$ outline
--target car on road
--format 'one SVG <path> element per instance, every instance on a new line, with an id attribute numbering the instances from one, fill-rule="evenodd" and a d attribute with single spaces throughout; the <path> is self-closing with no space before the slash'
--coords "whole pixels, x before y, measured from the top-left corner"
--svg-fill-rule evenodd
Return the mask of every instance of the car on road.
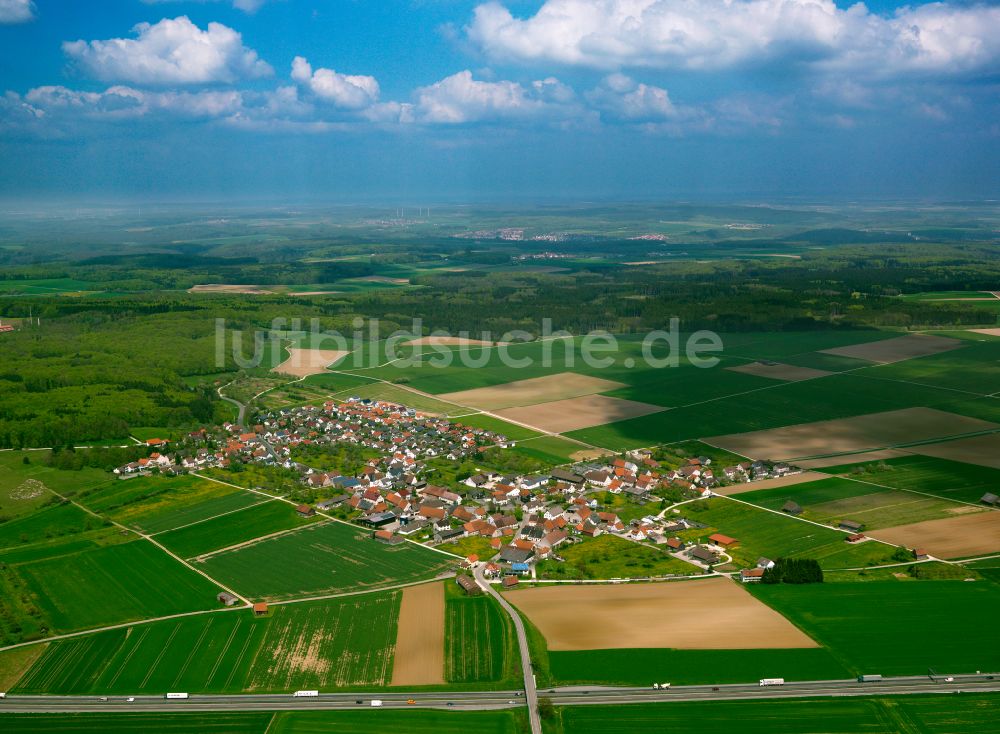
<path id="1" fill-rule="evenodd" d="M 945 678 L 944 677 L 944 682 L 945 682 L 949 683 L 954 682 L 954 677 L 950 676 Z"/>
<path id="2" fill-rule="evenodd" d="M 445 705 L 450 706 L 454 706 L 455 704 L 455 703 L 450 701 Z"/>
<path id="3" fill-rule="evenodd" d="M 135 702 L 135 698 L 133 697 L 129 697 L 125 700 L 129 703 L 131 703 Z"/>
<path id="4" fill-rule="evenodd" d="M 406 703 L 409 705 L 412 705 L 416 703 L 415 699 L 409 698 Z"/>
<path id="5" fill-rule="evenodd" d="M 101 702 L 106 702 L 108 701 L 108 697 L 104 696 L 103 696 L 98 699 Z"/>

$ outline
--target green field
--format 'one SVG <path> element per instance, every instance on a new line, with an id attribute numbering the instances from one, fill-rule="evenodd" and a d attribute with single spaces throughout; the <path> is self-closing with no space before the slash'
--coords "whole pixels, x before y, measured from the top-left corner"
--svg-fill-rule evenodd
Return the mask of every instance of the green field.
<path id="1" fill-rule="evenodd" d="M 73 496 L 83 489 L 113 484 L 114 480 L 108 473 L 99 470 L 87 468 L 76 471 L 61 471 L 44 465 L 48 452 L 39 451 L 25 452 L 0 452 L 0 515 L 10 518 L 29 513 L 52 498 L 51 490 L 67 496 Z M 30 463 L 24 463 L 25 457 Z M 35 482 L 41 482 L 40 488 Z"/>
<path id="2" fill-rule="evenodd" d="M 214 577 L 253 598 L 271 600 L 376 588 L 430 578 L 452 566 L 455 561 L 442 554 L 410 543 L 388 546 L 372 540 L 368 533 L 338 522 L 331 522 L 312 526 L 232 551 L 220 553 L 197 565 Z"/>
<path id="3" fill-rule="evenodd" d="M 191 734 L 195 732 L 209 734 L 325 734 L 330 731 L 345 734 L 378 734 L 389 730 L 417 734 L 467 734 L 470 730 L 482 734 L 516 734 L 523 731 L 523 713 L 514 711 L 442 711 L 417 709 L 404 711 L 384 710 L 340 711 L 148 713 L 22 714 L 0 714 L 0 728 L 10 734 L 32 734 L 57 731 L 66 734 L 144 734 L 164 732 L 171 734 Z"/>
<path id="4" fill-rule="evenodd" d="M 875 462 L 841 465 L 824 468 L 823 472 L 842 474 L 858 480 L 885 487 L 916 491 L 956 501 L 977 503 L 985 492 L 995 492 L 1000 484 L 1000 469 L 975 465 L 933 457 L 917 456 L 907 456 Z"/>
<path id="5" fill-rule="evenodd" d="M 808 680 L 841 679 L 850 677 L 849 671 L 829 652 L 821 648 L 794 649 L 718 650 L 686 650 L 645 648 L 573 651 L 548 651 L 549 671 L 559 684 L 595 684 L 649 686 L 654 682 L 669 682 L 675 685 L 741 683 L 754 682 L 764 677 L 784 677 L 788 680 Z"/>
<path id="6" fill-rule="evenodd" d="M 181 557 L 189 558 L 232 546 L 274 533 L 303 526 L 321 519 L 317 515 L 307 519 L 299 516 L 292 504 L 282 501 L 261 503 L 224 515 L 208 519 L 156 535 L 156 540 Z"/>
<path id="7" fill-rule="evenodd" d="M 494 682 L 513 677 L 513 664 L 517 657 L 517 651 L 509 617 L 491 597 L 484 595 L 469 597 L 455 584 L 449 581 L 446 585 L 445 661 L 446 681 L 457 683 Z"/>
<path id="8" fill-rule="evenodd" d="M 49 505 L 31 513 L 0 524 L 0 548 L 16 547 L 41 542 L 62 536 L 72 535 L 103 527 L 104 521 L 67 502 L 57 502 L 57 504 Z"/>
<path id="9" fill-rule="evenodd" d="M 938 354 L 859 370 L 859 375 L 887 380 L 899 380 L 954 389 L 986 396 L 1000 391 L 1000 341 L 984 341 L 980 342 L 965 342 L 961 348 Z M 1000 299 L 994 299 L 989 303 L 995 307 L 1000 307 Z M 895 383 L 887 382 L 889 386 Z"/>
<path id="10" fill-rule="evenodd" d="M 554 436 L 539 436 L 539 437 L 520 440 L 511 451 L 528 457 L 540 460 L 552 465 L 558 465 L 568 463 L 573 460 L 573 455 L 581 451 L 585 451 L 589 448 L 574 441 Z"/>
<path id="11" fill-rule="evenodd" d="M 701 573 L 701 569 L 687 562 L 674 558 L 653 545 L 641 544 L 604 533 L 598 537 L 573 544 L 559 546 L 555 551 L 565 562 L 548 559 L 537 563 L 538 577 L 544 579 L 587 579 L 642 578 L 656 576 L 687 575 Z"/>
<path id="12" fill-rule="evenodd" d="M 189 475 L 175 477 L 140 477 L 127 482 L 138 482 L 148 487 L 149 496 L 112 510 L 108 515 L 115 521 L 150 534 L 159 533 L 267 501 L 267 497 Z"/>
<path id="13" fill-rule="evenodd" d="M 798 503 L 804 510 L 800 517 L 818 522 L 836 525 L 839 520 L 850 519 L 864 523 L 868 530 L 954 516 L 954 510 L 963 508 L 950 501 L 899 490 L 885 490 L 868 483 L 837 477 L 780 488 L 740 494 L 738 499 L 778 511 L 789 499 Z"/>
<path id="14" fill-rule="evenodd" d="M 66 632 L 139 619 L 211 608 L 216 604 L 217 587 L 185 567 L 148 541 L 135 541 L 17 564 L 13 567 L 17 576 L 21 577 L 50 624 L 53 631 Z"/>
<path id="15" fill-rule="evenodd" d="M 782 585 L 751 585 L 750 589 L 755 596 L 788 618 L 832 653 L 852 674 L 873 673 L 888 675 L 924 674 L 931 668 L 942 674 L 1000 670 L 1000 630 L 993 622 L 1000 599 L 1000 586 L 987 581 L 912 581 L 891 579 L 866 583 L 829 583 L 800 586 Z"/>
<path id="16" fill-rule="evenodd" d="M 388 592 L 346 598 L 271 607 L 268 617 L 256 618 L 246 609 L 235 609 L 118 629 L 54 642 L 20 680 L 14 690 L 22 693 L 107 694 L 160 694 L 175 690 L 194 692 L 286 692 L 302 689 L 324 690 L 354 686 L 385 685 L 390 680 L 400 593 Z"/>
<path id="17" fill-rule="evenodd" d="M 892 546 L 874 542 L 868 542 L 852 545 L 845 542 L 846 533 L 819 526 L 766 510 L 729 498 L 718 497 L 683 507 L 684 515 L 692 520 L 707 524 L 707 528 L 686 531 L 679 534 L 683 539 L 694 541 L 705 539 L 717 531 L 741 541 L 737 548 L 727 551 L 740 567 L 753 566 L 759 557 L 777 558 L 782 557 L 814 558 L 825 568 L 851 568 L 888 562 L 895 550 Z"/>
<path id="18" fill-rule="evenodd" d="M 927 695 L 872 698 L 829 698 L 805 700 L 690 702 L 620 706 L 594 706 L 564 707 L 557 709 L 557 720 L 546 723 L 546 734 L 615 734 L 640 731 L 655 734 L 715 734 L 734 729 L 743 734 L 818 734 L 898 734 L 905 732 L 928 734 L 987 734 L 999 731 L 1000 697 L 996 694 L 967 694 L 960 697 Z"/>

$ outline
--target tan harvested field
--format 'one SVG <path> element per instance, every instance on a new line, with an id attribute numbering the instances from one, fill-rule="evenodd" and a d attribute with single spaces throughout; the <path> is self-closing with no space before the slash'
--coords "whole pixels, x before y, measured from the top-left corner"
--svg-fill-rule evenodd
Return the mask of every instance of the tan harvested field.
<path id="1" fill-rule="evenodd" d="M 747 492 L 791 486 L 795 485 L 829 478 L 830 475 L 809 471 L 787 476 L 714 488 L 713 493 L 725 496 L 735 495 Z"/>
<path id="2" fill-rule="evenodd" d="M 196 285 L 187 290 L 190 293 L 219 293 L 240 294 L 263 295 L 273 294 L 275 291 L 268 290 L 256 285 L 209 284 Z"/>
<path id="3" fill-rule="evenodd" d="M 397 284 L 407 284 L 410 282 L 408 278 L 395 278 L 386 276 L 373 275 L 369 276 L 365 276 L 354 279 L 358 281 Z"/>
<path id="4" fill-rule="evenodd" d="M 622 383 L 571 372 L 564 372 L 557 374 L 511 382 L 493 386 L 448 393 L 438 396 L 444 399 L 485 410 L 491 410 L 532 405 L 605 392 L 625 387 Z"/>
<path id="5" fill-rule="evenodd" d="M 912 449 L 913 453 L 1000 469 L 1000 434 L 990 434 L 932 444 L 923 444 Z"/>
<path id="6" fill-rule="evenodd" d="M 943 519 L 932 520 L 873 531 L 866 533 L 872 537 L 893 544 L 922 549 L 939 558 L 960 558 L 1000 552 L 1000 511 L 990 510 Z"/>
<path id="7" fill-rule="evenodd" d="M 968 329 L 968 331 L 975 333 L 984 334 L 984 335 L 1000 337 L 1000 328 L 985 328 L 981 329 Z"/>
<path id="8" fill-rule="evenodd" d="M 584 450 L 573 452 L 569 457 L 574 461 L 588 461 L 605 456 L 613 455 L 615 452 L 599 449 L 584 449 Z"/>
<path id="9" fill-rule="evenodd" d="M 900 449 L 883 449 L 879 450 L 858 453 L 844 454 L 813 459 L 799 460 L 795 464 L 805 469 L 820 469 L 825 467 L 882 460 L 910 456 L 913 452 Z"/>
<path id="10" fill-rule="evenodd" d="M 289 358 L 274 368 L 272 372 L 299 377 L 303 377 L 324 372 L 327 366 L 335 362 L 351 352 L 341 350 L 303 349 L 297 348 L 288 348 Z"/>
<path id="11" fill-rule="evenodd" d="M 823 377 L 834 373 L 824 370 L 781 364 L 766 364 L 759 362 L 754 362 L 736 367 L 728 367 L 727 370 L 783 381 L 798 381 Z"/>
<path id="12" fill-rule="evenodd" d="M 6 651 L 0 654 L 0 691 L 9 691 L 46 650 L 48 642 Z"/>
<path id="13" fill-rule="evenodd" d="M 865 360 L 883 364 L 936 354 L 954 349 L 964 345 L 961 340 L 945 337 L 921 334 L 909 334 L 901 337 L 874 342 L 822 350 L 823 353 Z"/>
<path id="14" fill-rule="evenodd" d="M 756 599 L 736 582 L 725 577 L 668 583 L 607 585 L 557 585 L 512 591 L 506 595 L 545 636 L 550 650 L 616 649 L 624 648 L 729 649 L 811 648 L 819 645 L 778 613 Z"/>
<path id="15" fill-rule="evenodd" d="M 506 419 L 550 432 L 559 433 L 610 423 L 666 410 L 664 407 L 633 401 L 599 395 L 589 395 L 574 398 L 520 407 L 514 407 L 496 411 L 496 414 Z"/>
<path id="16" fill-rule="evenodd" d="M 494 342 L 459 337 L 447 336 L 426 336 L 404 342 L 402 346 L 494 346 Z"/>
<path id="17" fill-rule="evenodd" d="M 706 442 L 745 456 L 762 459 L 783 460 L 860 452 L 900 444 L 1000 428 L 997 424 L 928 408 L 919 407 L 871 414 L 850 418 L 793 425 L 775 429 L 705 438 Z M 842 457 L 838 457 L 838 463 L 843 463 Z"/>
<path id="18" fill-rule="evenodd" d="M 397 636 L 391 685 L 395 686 L 444 684 L 445 591 L 440 581 L 416 586 L 406 587 L 403 591 L 398 621 Z"/>

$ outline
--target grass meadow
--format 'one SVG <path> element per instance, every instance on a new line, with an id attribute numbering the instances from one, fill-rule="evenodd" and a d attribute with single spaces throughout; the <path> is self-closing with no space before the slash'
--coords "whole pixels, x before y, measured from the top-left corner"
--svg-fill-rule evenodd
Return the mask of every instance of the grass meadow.
<path id="1" fill-rule="evenodd" d="M 824 472 L 844 475 L 854 479 L 886 487 L 916 491 L 956 501 L 976 503 L 985 492 L 996 492 L 1000 482 L 1000 469 L 969 464 L 940 458 L 921 456 L 907 456 L 880 461 L 825 467 Z"/>
<path id="2" fill-rule="evenodd" d="M 756 597 L 781 613 L 829 650 L 852 674 L 871 673 L 890 675 L 923 674 L 932 669 L 941 674 L 1000 670 L 1000 630 L 993 622 L 1000 599 L 1000 586 L 987 581 L 891 580 L 862 583 L 828 583 L 799 586 L 785 585 L 752 585 L 750 590 Z"/>
<path id="3" fill-rule="evenodd" d="M 311 526 L 234 550 L 220 553 L 197 565 L 216 578 L 254 599 L 274 600 L 376 588 L 432 578 L 453 565 L 454 559 L 411 543 L 389 546 L 373 541 L 368 533 L 338 522 L 330 522 Z"/>
<path id="4" fill-rule="evenodd" d="M 970 694 L 958 697 L 923 695 L 888 697 L 833 698 L 798 700 L 683 702 L 621 706 L 596 706 L 565 707 L 557 709 L 557 719 L 545 727 L 546 734 L 614 734 L 637 731 L 684 734 L 713 734 L 732 729 L 736 721 L 741 734 L 814 734 L 819 731 L 828 734 L 896 734 L 900 732 L 923 732 L 927 734 L 971 734 L 997 731 L 996 722 L 1000 712 L 1000 696 L 988 694 Z"/>
<path id="5" fill-rule="evenodd" d="M 191 692 L 289 692 L 300 689 L 328 690 L 345 687 L 386 685 L 390 679 L 399 605 L 398 591 L 315 602 L 273 606 L 267 617 L 255 618 L 247 609 L 234 609 L 134 626 L 53 642 L 20 680 L 14 691 L 26 694 L 161 694 L 175 690 Z"/>
<path id="6" fill-rule="evenodd" d="M 888 561 L 895 549 L 891 546 L 871 541 L 852 545 L 845 542 L 846 533 L 834 529 L 819 526 L 769 511 L 725 497 L 719 497 L 684 506 L 685 516 L 709 527 L 681 532 L 681 537 L 694 541 L 705 539 L 716 531 L 740 540 L 739 547 L 727 551 L 737 564 L 753 566 L 759 557 L 777 558 L 782 557 L 814 558 L 825 568 L 847 568 L 874 565 Z"/>
<path id="7" fill-rule="evenodd" d="M 702 572 L 697 566 L 674 558 L 653 545 L 643 545 L 611 535 L 606 534 L 580 543 L 560 546 L 557 550 L 558 555 L 564 558 L 565 562 L 548 559 L 540 562 L 537 567 L 538 577 L 544 579 L 586 579 L 643 578 L 652 576 L 689 575 Z"/>

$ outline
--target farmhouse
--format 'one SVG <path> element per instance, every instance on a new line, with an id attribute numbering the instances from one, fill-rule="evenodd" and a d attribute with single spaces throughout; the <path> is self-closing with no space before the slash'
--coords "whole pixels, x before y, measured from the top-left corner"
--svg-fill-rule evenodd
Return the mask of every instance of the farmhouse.
<path id="1" fill-rule="evenodd" d="M 480 595 L 483 591 L 476 582 L 470 577 L 463 575 L 458 575 L 456 578 L 456 583 L 464 590 L 467 595 L 472 596 Z"/>
<path id="2" fill-rule="evenodd" d="M 373 534 L 373 538 L 378 541 L 390 545 L 396 545 L 405 542 L 404 539 L 388 530 L 381 529 L 375 531 Z"/>
<path id="3" fill-rule="evenodd" d="M 759 583 L 764 575 L 765 569 L 757 567 L 752 569 L 742 569 L 740 572 L 740 579 L 742 583 Z"/>
<path id="4" fill-rule="evenodd" d="M 727 548 L 736 548 L 740 545 L 738 540 L 720 533 L 715 533 L 709 536 L 709 540 L 717 545 Z"/>
<path id="5" fill-rule="evenodd" d="M 238 598 L 234 595 L 228 592 L 220 592 L 217 596 L 217 600 L 221 603 L 228 607 L 234 606 L 239 602 Z"/>
<path id="6" fill-rule="evenodd" d="M 860 533 L 856 533 L 854 534 L 848 535 L 845 539 L 846 542 L 851 543 L 857 543 L 863 541 L 867 537 Z"/>

